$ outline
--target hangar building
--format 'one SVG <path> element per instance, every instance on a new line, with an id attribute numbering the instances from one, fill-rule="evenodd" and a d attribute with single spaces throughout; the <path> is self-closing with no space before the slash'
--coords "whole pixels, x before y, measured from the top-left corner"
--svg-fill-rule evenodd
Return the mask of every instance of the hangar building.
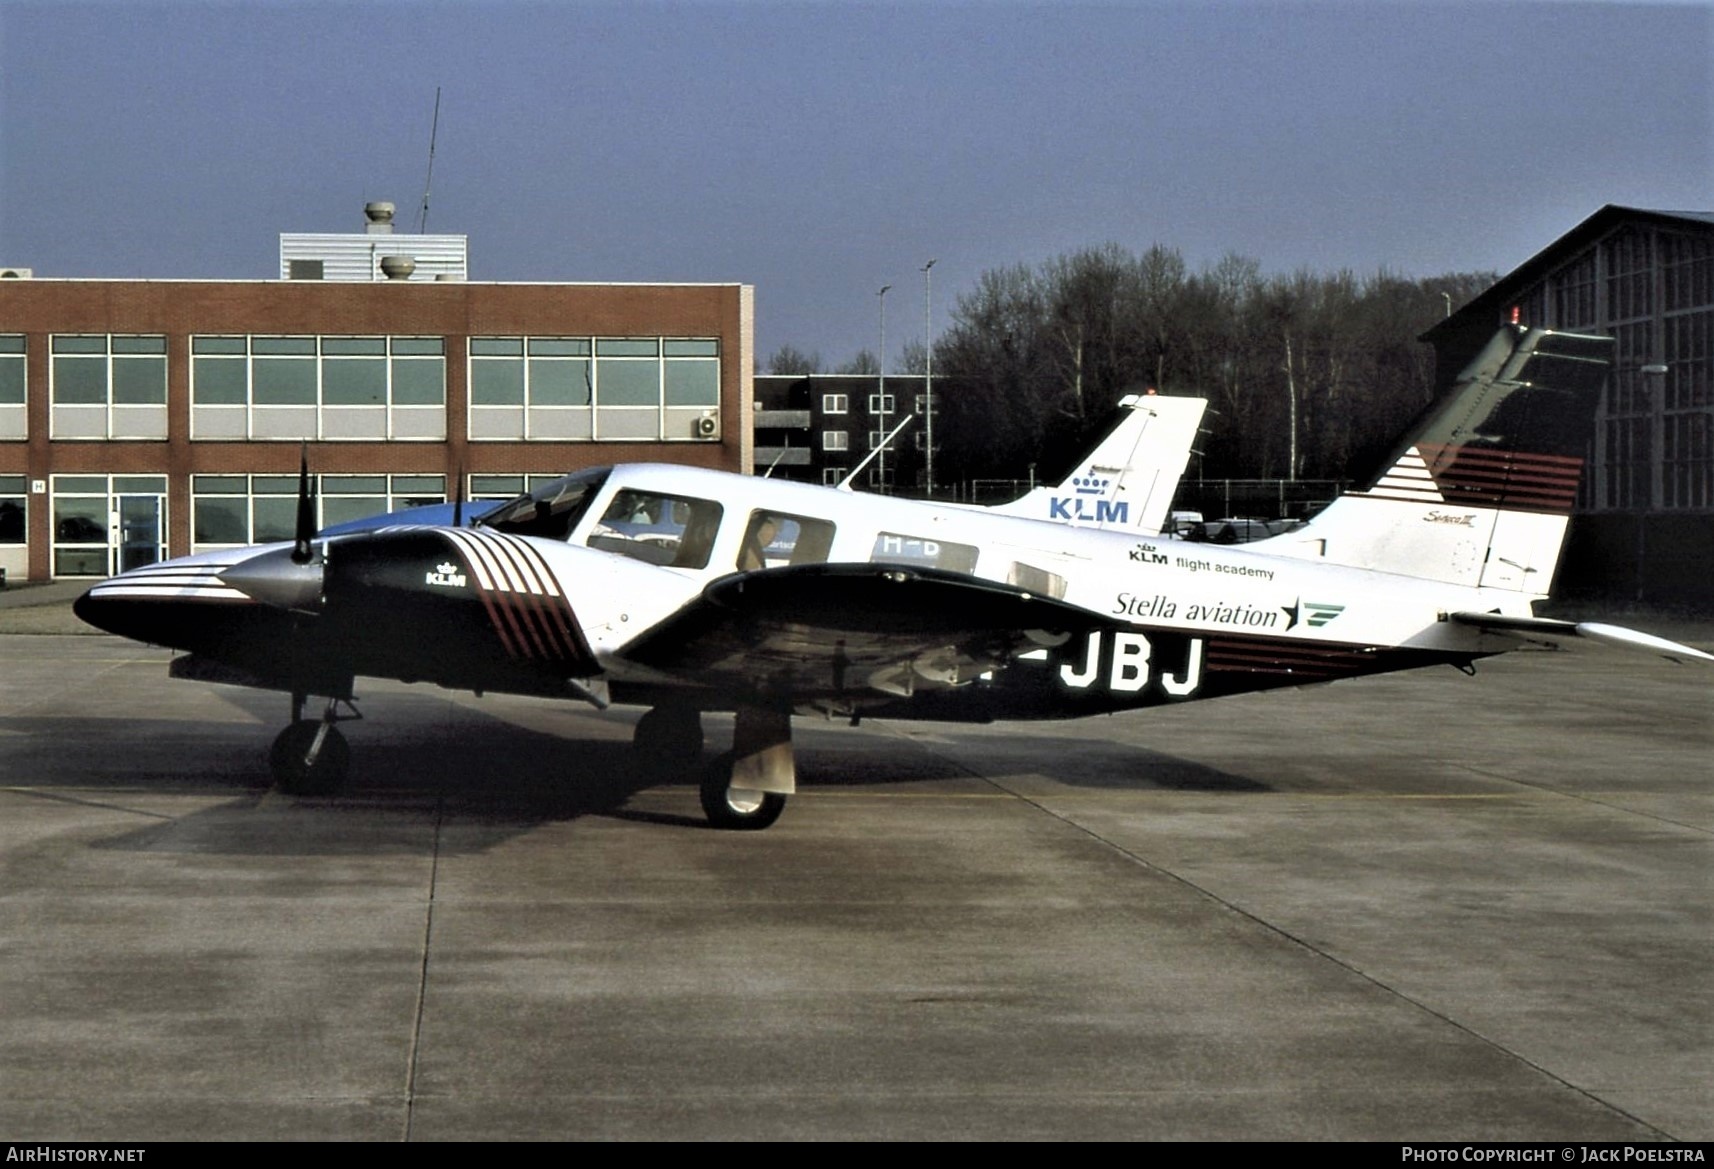
<path id="1" fill-rule="evenodd" d="M 1616 363 L 1598 412 L 1594 445 L 1557 592 L 1706 607 L 1714 600 L 1709 581 L 1714 578 L 1714 213 L 1658 211 L 1609 205 L 1600 209 L 1423 336 L 1436 350 L 1437 375 L 1444 389 L 1502 321 L 1614 336 Z"/>

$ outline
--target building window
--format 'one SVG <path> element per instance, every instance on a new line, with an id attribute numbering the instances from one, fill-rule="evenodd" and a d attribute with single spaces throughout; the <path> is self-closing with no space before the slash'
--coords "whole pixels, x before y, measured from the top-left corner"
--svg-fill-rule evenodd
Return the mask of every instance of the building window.
<path id="1" fill-rule="evenodd" d="M 470 340 L 470 439 L 494 441 L 709 441 L 719 437 L 720 367 L 717 339 L 541 337 L 475 337 Z"/>
<path id="2" fill-rule="evenodd" d="M 1597 322 L 1597 302 L 1596 254 L 1593 249 L 1558 272 L 1554 279 L 1554 327 L 1565 329 L 1594 327 Z"/>
<path id="3" fill-rule="evenodd" d="M 26 340 L 22 334 L 0 334 L 0 441 L 13 439 L 20 440 L 27 438 L 26 381 L 27 377 Z"/>
<path id="4" fill-rule="evenodd" d="M 394 474 L 390 475 L 321 475 L 318 495 L 322 526 L 330 526 L 415 507 L 445 502 L 445 476 L 436 474 Z"/>
<path id="5" fill-rule="evenodd" d="M 875 394 L 868 397 L 868 412 L 872 415 L 889 414 L 895 411 L 895 395 L 889 394 Z"/>
<path id="6" fill-rule="evenodd" d="M 1644 318 L 1653 314 L 1654 268 L 1650 234 L 1629 229 L 1604 242 L 1602 246 L 1606 254 L 1607 292 L 1606 318 L 1609 323 Z"/>
<path id="7" fill-rule="evenodd" d="M 1669 415 L 1664 419 L 1663 460 L 1663 505 L 1668 508 L 1685 509 L 1707 509 L 1714 506 L 1714 410 L 1695 413 Z"/>
<path id="8" fill-rule="evenodd" d="M 0 475 L 0 546 L 24 545 L 27 540 L 27 510 L 28 500 L 25 476 Z"/>
<path id="9" fill-rule="evenodd" d="M 439 337 L 283 336 L 193 336 L 191 340 L 192 438 L 202 440 L 442 440 L 445 435 L 445 341 Z"/>
<path id="10" fill-rule="evenodd" d="M 842 394 L 827 393 L 822 396 L 822 413 L 829 415 L 842 415 L 848 412 L 848 395 Z"/>
<path id="11" fill-rule="evenodd" d="M 564 473 L 513 475 L 475 474 L 468 476 L 468 498 L 472 500 L 497 500 L 508 501 L 533 491 L 557 479 L 564 478 Z"/>
<path id="12" fill-rule="evenodd" d="M 55 577 L 93 577 L 110 575 L 154 563 L 165 558 L 167 539 L 167 479 L 165 475 L 59 475 L 52 479 L 53 569 Z"/>
<path id="13" fill-rule="evenodd" d="M 823 467 L 822 479 L 823 485 L 836 486 L 843 482 L 847 472 L 844 467 Z"/>
<path id="14" fill-rule="evenodd" d="M 50 339 L 51 436 L 56 439 L 122 439 L 161 440 L 167 436 L 166 388 L 168 379 L 165 336 L 57 335 Z"/>
<path id="15" fill-rule="evenodd" d="M 193 551 L 245 546 L 295 538 L 298 475 L 236 475 L 196 475 L 192 477 Z M 325 475 L 317 477 L 318 528 L 445 500 L 445 476 L 396 474 L 392 475 Z"/>
<path id="16" fill-rule="evenodd" d="M 1668 313 L 1714 306 L 1714 240 L 1663 232 L 1659 237 L 1663 278 L 1664 309 Z"/>
<path id="17" fill-rule="evenodd" d="M 918 415 L 924 415 L 929 411 L 928 394 L 915 394 L 914 412 Z"/>
<path id="18" fill-rule="evenodd" d="M 822 450 L 827 451 L 845 451 L 849 450 L 848 432 L 843 430 L 829 430 L 822 433 Z"/>

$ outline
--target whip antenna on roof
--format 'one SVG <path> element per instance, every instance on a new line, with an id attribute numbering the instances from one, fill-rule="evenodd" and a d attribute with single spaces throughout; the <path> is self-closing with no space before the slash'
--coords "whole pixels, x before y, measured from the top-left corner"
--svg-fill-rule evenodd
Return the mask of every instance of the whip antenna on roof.
<path id="1" fill-rule="evenodd" d="M 419 223 L 419 234 L 425 233 L 429 207 L 435 144 L 438 128 L 438 111 L 440 102 L 441 88 L 437 86 L 433 117 L 431 125 L 431 137 L 429 149 L 427 174 L 424 193 L 421 204 Z"/>

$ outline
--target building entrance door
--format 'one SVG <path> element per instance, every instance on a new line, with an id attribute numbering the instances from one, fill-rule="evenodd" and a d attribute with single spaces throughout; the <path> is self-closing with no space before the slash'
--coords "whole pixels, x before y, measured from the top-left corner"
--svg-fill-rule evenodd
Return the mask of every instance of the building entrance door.
<path id="1" fill-rule="evenodd" d="M 116 520 L 112 532 L 112 567 L 116 574 L 158 562 L 164 557 L 161 520 L 164 501 L 162 496 L 150 494 L 125 494 L 117 497 Z"/>

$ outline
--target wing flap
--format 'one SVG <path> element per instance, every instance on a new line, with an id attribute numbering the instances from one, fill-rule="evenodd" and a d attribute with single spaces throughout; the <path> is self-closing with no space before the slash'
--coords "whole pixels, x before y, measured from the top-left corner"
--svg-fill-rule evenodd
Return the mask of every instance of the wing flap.
<path id="1" fill-rule="evenodd" d="M 958 573 L 887 565 L 801 565 L 728 576 L 710 584 L 696 600 L 625 647 L 619 658 L 716 687 L 799 700 L 867 694 L 897 696 L 962 684 L 1028 650 L 1055 643 L 1099 623 L 1094 614 L 1050 597 Z"/>

